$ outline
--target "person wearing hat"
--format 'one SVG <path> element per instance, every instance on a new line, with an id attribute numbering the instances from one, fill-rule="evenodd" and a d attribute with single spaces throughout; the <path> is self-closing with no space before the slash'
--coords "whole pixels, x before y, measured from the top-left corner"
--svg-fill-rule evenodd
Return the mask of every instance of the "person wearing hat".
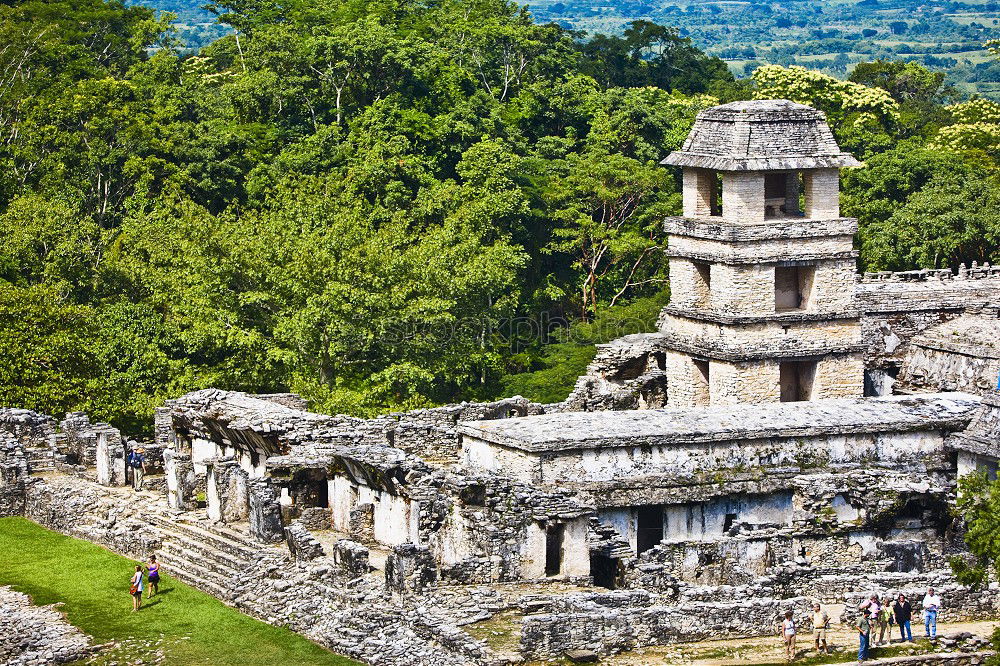
<path id="1" fill-rule="evenodd" d="M 128 456 L 127 465 L 132 469 L 133 477 L 133 489 L 136 491 L 141 491 L 142 487 L 145 468 L 144 455 L 144 449 L 140 447 L 132 450 Z"/>
<path id="2" fill-rule="evenodd" d="M 859 640 L 858 663 L 865 661 L 868 657 L 871 631 L 871 622 L 870 618 L 871 612 L 868 607 L 862 608 L 862 615 L 856 626 L 856 628 L 859 633 Z"/>

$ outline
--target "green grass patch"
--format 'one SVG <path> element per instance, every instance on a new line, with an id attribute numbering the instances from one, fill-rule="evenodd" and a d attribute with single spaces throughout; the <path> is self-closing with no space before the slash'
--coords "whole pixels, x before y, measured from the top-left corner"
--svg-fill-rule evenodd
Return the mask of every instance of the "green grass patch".
<path id="1" fill-rule="evenodd" d="M 151 600 L 143 599 L 143 608 L 133 614 L 127 585 L 136 563 L 93 544 L 54 532 L 22 518 L 0 518 L 0 582 L 31 596 L 37 605 L 60 604 L 69 622 L 94 638 L 96 643 L 119 642 L 119 646 L 96 663 L 152 661 L 152 653 L 159 649 L 167 664 L 259 665 L 288 664 L 345 666 L 356 662 L 332 653 L 285 628 L 273 627 L 228 607 L 212 597 L 178 581 L 166 574 L 161 577 L 160 594 Z"/>

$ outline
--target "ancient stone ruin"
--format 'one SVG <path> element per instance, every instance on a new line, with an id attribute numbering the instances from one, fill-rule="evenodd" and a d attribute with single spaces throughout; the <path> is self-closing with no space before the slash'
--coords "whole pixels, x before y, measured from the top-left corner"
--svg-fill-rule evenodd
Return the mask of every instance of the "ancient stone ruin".
<path id="1" fill-rule="evenodd" d="M 453 405 L 367 419 L 311 413 L 298 397 L 203 389 L 166 402 L 155 414 L 154 441 L 143 443 L 153 469 L 140 507 L 126 487 L 126 442 L 115 429 L 74 413 L 61 422 L 26 410 L 0 409 L 0 515 L 19 515 L 142 559 L 155 551 L 167 572 L 266 622 L 285 625 L 337 651 L 376 664 L 492 664 L 546 657 L 602 655 L 671 642 L 768 634 L 785 608 L 804 612 L 814 600 L 851 607 L 862 593 L 904 591 L 917 599 L 929 584 L 944 591 L 949 619 L 996 617 L 997 590 L 966 590 L 953 579 L 946 558 L 966 552 L 952 512 L 958 477 L 984 467 L 995 475 L 1000 457 L 999 351 L 1000 271 L 990 266 L 857 276 L 852 238 L 858 224 L 839 212 L 839 169 L 861 165 L 837 146 L 821 112 L 785 100 L 730 103 L 701 112 L 684 147 L 663 162 L 682 169 L 684 216 L 666 220 L 672 296 L 656 332 L 628 336 L 602 347 L 566 402 L 542 405 L 516 397 L 492 403 Z M 508 641 L 491 640 L 488 628 L 503 624 Z"/>

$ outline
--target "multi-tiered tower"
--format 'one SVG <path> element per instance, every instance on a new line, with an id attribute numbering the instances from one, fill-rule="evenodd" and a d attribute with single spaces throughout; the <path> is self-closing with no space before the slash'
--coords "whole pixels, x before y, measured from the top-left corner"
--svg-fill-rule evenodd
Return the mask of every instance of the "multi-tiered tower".
<path id="1" fill-rule="evenodd" d="M 668 403 L 672 406 L 790 401 L 862 396 L 864 386 L 860 323 L 854 300 L 856 252 L 852 246 L 857 220 L 839 217 L 839 168 L 861 165 L 854 157 L 840 150 L 821 111 L 782 99 L 730 103 L 701 111 L 681 151 L 673 152 L 662 163 L 683 168 L 683 217 L 667 219 L 671 299 L 660 324 L 667 343 Z"/>

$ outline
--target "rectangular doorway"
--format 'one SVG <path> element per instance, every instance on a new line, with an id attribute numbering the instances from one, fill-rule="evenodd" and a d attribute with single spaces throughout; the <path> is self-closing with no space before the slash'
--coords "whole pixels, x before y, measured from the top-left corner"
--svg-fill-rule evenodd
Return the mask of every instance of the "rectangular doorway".
<path id="1" fill-rule="evenodd" d="M 662 542 L 664 534 L 664 528 L 663 509 L 662 505 L 638 506 L 637 513 L 637 554 L 641 554 Z"/>
<path id="2" fill-rule="evenodd" d="M 565 524 L 550 524 L 545 527 L 546 542 L 545 576 L 558 576 L 561 570 L 562 556 L 562 550 Z"/>

